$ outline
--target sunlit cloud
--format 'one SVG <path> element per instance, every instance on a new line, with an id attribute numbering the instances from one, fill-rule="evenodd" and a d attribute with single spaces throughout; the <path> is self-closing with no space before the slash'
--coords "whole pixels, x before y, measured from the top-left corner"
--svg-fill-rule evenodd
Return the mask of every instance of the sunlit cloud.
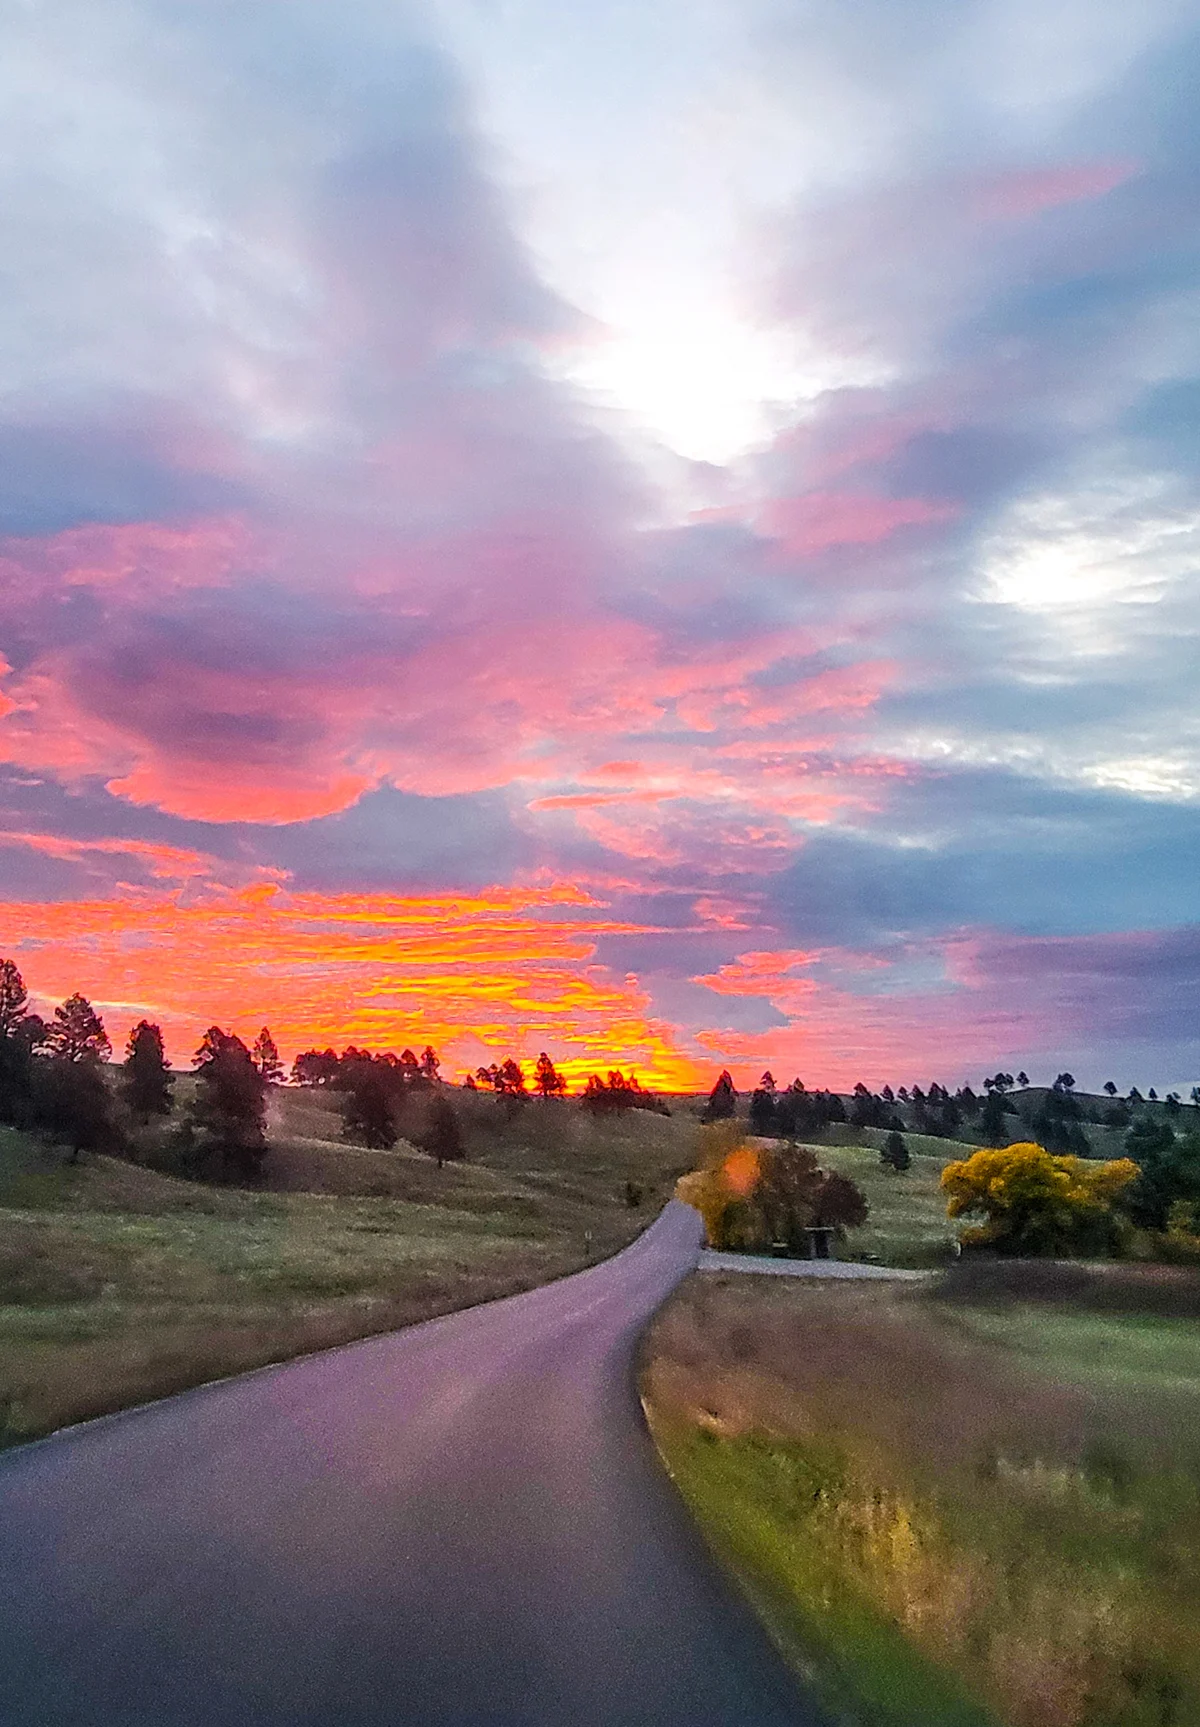
<path id="1" fill-rule="evenodd" d="M 18 944 L 42 1000 L 78 988 L 164 1016 L 181 1051 L 201 1020 L 270 1021 L 285 1043 L 433 1039 L 456 1061 L 540 1043 L 575 1065 L 618 1059 L 667 1084 L 719 1062 L 799 1067 L 817 1081 L 1006 1060 L 1070 1035 L 1082 1060 L 1119 1042 L 1173 1070 L 1187 1063 L 1184 1018 L 1086 1020 L 1082 984 L 1063 1007 L 1044 944 L 1105 994 L 1117 937 L 1149 943 L 1194 921 L 1200 746 L 1196 685 L 1200 387 L 1193 300 L 1200 259 L 1189 82 L 1200 48 L 1178 0 L 1116 10 L 1057 1 L 900 10 L 879 0 L 644 5 L 338 6 L 72 4 L 15 15 L 0 76 L 0 211 L 8 240 L 0 310 L 0 951 Z M 994 955 L 1009 993 L 994 998 L 967 951 Z"/>
<path id="2" fill-rule="evenodd" d="M 611 976 L 593 961 L 599 937 L 647 932 L 612 916 L 588 894 L 571 886 L 495 890 L 483 895 L 440 898 L 299 894 L 268 884 L 183 898 L 151 891 L 50 905 L 2 903 L 0 925 L 39 1002 L 49 1004 L 82 986 L 101 1009 L 161 1020 L 177 1062 L 187 1060 L 206 1024 L 216 1022 L 251 1034 L 267 1022 L 285 1053 L 331 1043 L 395 1049 L 431 1041 L 446 1058 L 448 1076 L 510 1053 L 530 1058 L 547 1047 L 570 1077 L 609 1067 L 635 1068 L 646 1084 L 679 1089 L 695 1083 L 701 1072 L 653 1015 L 637 985 Z"/>

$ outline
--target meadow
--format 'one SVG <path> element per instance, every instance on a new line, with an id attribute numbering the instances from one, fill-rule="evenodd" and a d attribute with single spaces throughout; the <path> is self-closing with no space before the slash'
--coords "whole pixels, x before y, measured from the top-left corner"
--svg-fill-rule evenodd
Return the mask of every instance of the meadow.
<path id="1" fill-rule="evenodd" d="M 958 1230 L 947 1218 L 945 1198 L 939 1187 L 941 1172 L 947 1162 L 970 1156 L 978 1147 L 963 1142 L 906 1133 L 905 1140 L 913 1159 L 910 1168 L 901 1175 L 881 1165 L 879 1147 L 887 1136 L 877 1130 L 836 1128 L 827 1131 L 826 1142 L 811 1145 L 822 1166 L 849 1176 L 861 1188 L 870 1208 L 866 1224 L 849 1232 L 840 1256 L 849 1259 L 872 1259 L 888 1265 L 917 1268 L 945 1265 L 952 1255 Z"/>
<path id="2" fill-rule="evenodd" d="M 1200 1454 L 1200 1277 L 1163 1267 L 973 1266 L 963 1263 L 929 1285 L 853 1285 L 705 1274 L 692 1278 L 662 1312 L 644 1343 L 641 1389 L 660 1451 L 716 1551 L 740 1579 L 786 1653 L 820 1690 L 834 1718 L 881 1727 L 1194 1727 L 1200 1712 Z"/>
<path id="3" fill-rule="evenodd" d="M 337 1101 L 325 1092 L 285 1089 L 273 1093 L 265 1187 L 250 1190 L 181 1180 L 122 1159 L 85 1154 L 79 1163 L 16 1130 L 0 1128 L 0 1443 L 12 1443 L 199 1383 L 528 1288 L 620 1249 L 645 1225 L 695 1158 L 696 1123 L 687 1112 L 668 1118 L 641 1112 L 597 1118 L 570 1101 L 532 1099 L 511 1116 L 496 1097 L 455 1092 L 468 1157 L 443 1167 L 402 1141 L 391 1151 L 369 1151 L 343 1141 Z M 642 1190 L 638 1207 L 628 1204 L 627 1182 Z"/>

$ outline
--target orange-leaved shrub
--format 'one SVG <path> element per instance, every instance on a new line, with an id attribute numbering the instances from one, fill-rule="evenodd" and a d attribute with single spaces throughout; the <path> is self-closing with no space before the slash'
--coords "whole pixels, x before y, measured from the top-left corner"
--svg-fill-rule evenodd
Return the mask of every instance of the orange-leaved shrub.
<path id="1" fill-rule="evenodd" d="M 867 1221 L 867 1201 L 855 1183 L 840 1173 L 822 1170 L 810 1147 L 782 1143 L 751 1145 L 731 1122 L 707 1129 L 705 1166 L 682 1180 L 678 1193 L 701 1213 L 709 1246 L 725 1250 L 762 1251 L 781 1241 L 795 1253 L 806 1249 L 808 1227 L 831 1227 L 840 1234 Z"/>

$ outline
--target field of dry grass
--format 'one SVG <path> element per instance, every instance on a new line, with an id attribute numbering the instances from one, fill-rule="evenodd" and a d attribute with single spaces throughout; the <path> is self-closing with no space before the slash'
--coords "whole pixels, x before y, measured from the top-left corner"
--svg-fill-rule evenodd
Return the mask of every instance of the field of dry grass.
<path id="1" fill-rule="evenodd" d="M 632 1240 L 694 1159 L 695 1122 L 644 1114 L 599 1122 L 571 1103 L 532 1101 L 510 1121 L 494 1098 L 454 1093 L 463 1117 L 468 1160 L 442 1168 L 403 1141 L 391 1152 L 346 1145 L 334 1101 L 323 1094 L 284 1090 L 273 1101 L 266 1189 L 250 1191 L 185 1182 L 121 1160 L 93 1156 L 74 1166 L 25 1136 L 0 1128 L 0 1443 L 13 1442 L 220 1376 L 510 1293 L 570 1272 Z M 632 1180 L 644 1189 L 641 1207 L 626 1205 L 625 1182 Z"/>
<path id="2" fill-rule="evenodd" d="M 1200 1279 L 1159 1268 L 1031 1269 L 964 1267 L 938 1289 L 704 1276 L 690 1281 L 662 1313 L 645 1344 L 643 1389 L 656 1437 L 678 1483 L 719 1553 L 742 1578 L 782 1645 L 823 1691 L 837 1718 L 885 1727 L 1194 1727 L 1200 1713 L 1200 1455 Z"/>

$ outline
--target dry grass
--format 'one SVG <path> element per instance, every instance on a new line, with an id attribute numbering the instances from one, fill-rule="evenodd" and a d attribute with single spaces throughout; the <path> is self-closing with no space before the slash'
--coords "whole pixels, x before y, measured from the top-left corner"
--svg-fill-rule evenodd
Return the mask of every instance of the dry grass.
<path id="1" fill-rule="evenodd" d="M 1200 1432 L 1200 1344 L 1189 1321 L 1142 1311 L 1129 1314 L 1000 1296 L 981 1305 L 961 1286 L 942 1301 L 911 1289 L 707 1277 L 688 1284 L 659 1318 L 645 1349 L 644 1389 L 656 1434 L 676 1477 L 717 1547 L 745 1580 L 777 1634 L 846 1718 L 901 1727 L 992 1721 L 1011 1727 L 1193 1727 L 1200 1719 Z"/>
<path id="2" fill-rule="evenodd" d="M 340 1140 L 341 1117 L 326 1096 L 284 1092 L 274 1101 L 267 1189 L 250 1191 L 184 1182 L 125 1161 L 95 1157 L 73 1167 L 25 1136 L 0 1130 L 0 1442 L 11 1442 L 217 1377 L 524 1289 L 579 1268 L 631 1240 L 694 1157 L 694 1124 L 650 1116 L 598 1124 L 571 1104 L 532 1104 L 509 1122 L 493 1098 L 464 1098 L 469 1161 L 442 1168 L 403 1142 L 391 1152 L 370 1152 Z M 625 1204 L 624 1183 L 635 1178 L 646 1192 L 640 1209 Z"/>

